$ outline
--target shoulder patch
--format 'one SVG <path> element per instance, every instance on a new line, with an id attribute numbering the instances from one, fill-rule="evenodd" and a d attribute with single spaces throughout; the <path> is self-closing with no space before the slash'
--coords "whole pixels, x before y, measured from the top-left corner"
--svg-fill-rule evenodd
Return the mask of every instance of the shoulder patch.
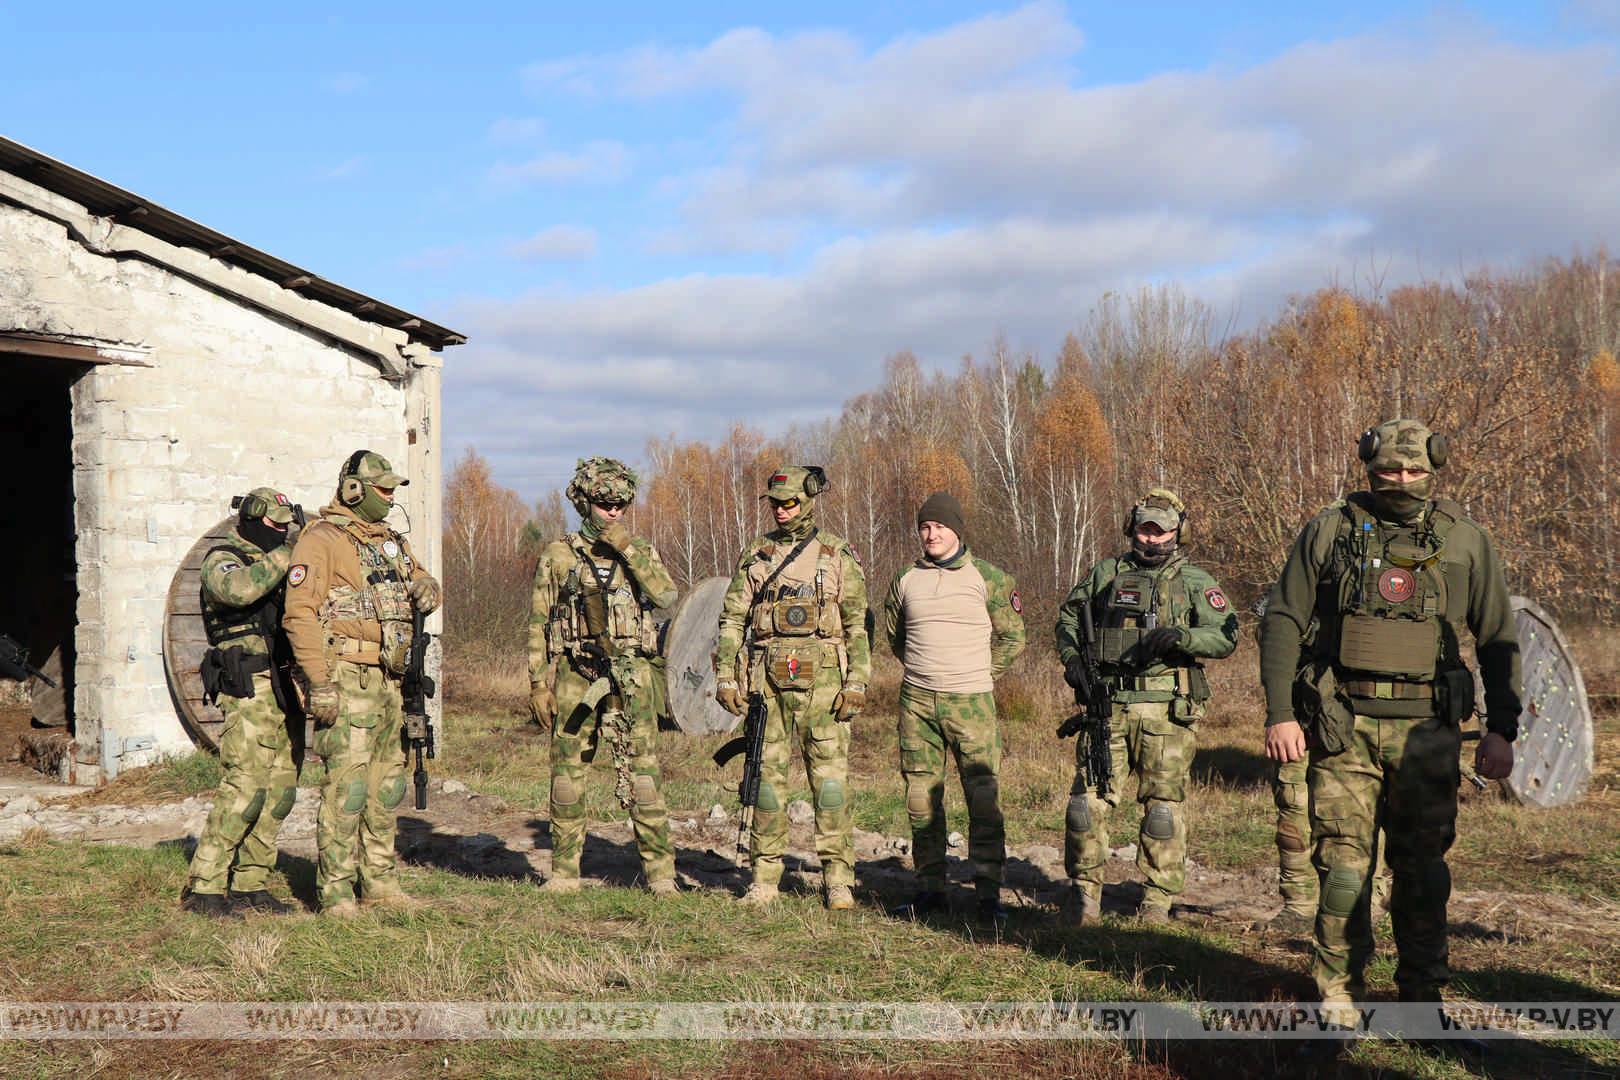
<path id="1" fill-rule="evenodd" d="M 858 566 L 864 566 L 860 556 L 853 544 L 845 541 L 844 546 L 848 553 Z"/>
<path id="2" fill-rule="evenodd" d="M 1229 603 L 1222 590 L 1218 587 L 1211 587 L 1204 590 L 1204 597 L 1211 607 L 1218 612 L 1223 612 L 1228 609 Z"/>
<path id="3" fill-rule="evenodd" d="M 288 573 L 287 579 L 290 587 L 296 587 L 302 584 L 305 580 L 307 576 L 307 565 L 303 564 L 296 564 L 291 567 Z"/>
<path id="4" fill-rule="evenodd" d="M 216 569 L 218 573 L 227 574 L 242 568 L 243 564 L 234 560 L 228 560 L 221 563 Z"/>
<path id="5" fill-rule="evenodd" d="M 1022 614 L 1022 607 L 1021 598 L 1018 590 L 1015 589 L 1010 592 L 1010 605 L 1013 611 L 1018 614 Z"/>

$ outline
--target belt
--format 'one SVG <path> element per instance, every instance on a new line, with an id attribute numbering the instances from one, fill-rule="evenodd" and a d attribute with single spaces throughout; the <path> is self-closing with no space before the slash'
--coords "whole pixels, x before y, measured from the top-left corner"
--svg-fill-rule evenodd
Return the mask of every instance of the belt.
<path id="1" fill-rule="evenodd" d="M 380 666 L 380 644 L 342 635 L 332 635 L 329 640 L 333 654 L 336 659 L 362 666 Z"/>
<path id="2" fill-rule="evenodd" d="M 1390 700 L 1433 700 L 1433 683 L 1399 680 L 1347 679 L 1340 684 L 1350 696 L 1369 699 Z"/>

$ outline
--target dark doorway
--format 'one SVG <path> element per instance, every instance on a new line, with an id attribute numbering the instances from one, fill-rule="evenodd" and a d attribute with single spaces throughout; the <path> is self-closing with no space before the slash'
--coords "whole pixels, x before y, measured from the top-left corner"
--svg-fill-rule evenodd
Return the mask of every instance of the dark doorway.
<path id="1" fill-rule="evenodd" d="M 0 624 L 0 630 L 27 646 L 32 663 L 58 682 L 57 690 L 33 679 L 32 725 L 73 731 L 74 636 L 77 598 L 76 579 L 71 387 L 91 365 L 0 350 L 0 505 Z"/>

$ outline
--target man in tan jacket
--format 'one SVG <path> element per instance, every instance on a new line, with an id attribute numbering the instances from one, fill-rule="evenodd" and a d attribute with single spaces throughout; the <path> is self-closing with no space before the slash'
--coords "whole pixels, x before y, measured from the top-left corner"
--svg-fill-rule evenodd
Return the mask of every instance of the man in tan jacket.
<path id="1" fill-rule="evenodd" d="M 395 816 L 406 789 L 402 702 L 399 684 L 409 650 L 414 609 L 428 614 L 440 605 L 441 585 L 418 563 L 404 539 L 385 524 L 397 487 L 407 483 L 380 455 L 362 449 L 349 457 L 341 470 L 336 497 L 300 535 L 292 554 L 283 626 L 304 681 L 309 709 L 317 727 L 312 749 L 325 760 L 326 774 L 317 821 L 317 887 L 323 912 L 342 918 L 357 913 L 356 885 L 364 902 L 413 909 L 421 904 L 405 895 L 396 881 Z"/>

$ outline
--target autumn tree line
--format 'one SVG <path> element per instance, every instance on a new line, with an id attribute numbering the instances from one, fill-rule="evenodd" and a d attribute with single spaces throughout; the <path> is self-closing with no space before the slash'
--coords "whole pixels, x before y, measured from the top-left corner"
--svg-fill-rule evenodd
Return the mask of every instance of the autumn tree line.
<path id="1" fill-rule="evenodd" d="M 1382 419 L 1409 415 L 1448 435 L 1453 450 L 1439 487 L 1492 532 L 1513 587 L 1564 617 L 1613 621 L 1620 589 L 1610 503 L 1620 492 L 1620 291 L 1602 255 L 1555 261 L 1516 276 L 1478 272 L 1455 284 L 1418 284 L 1371 297 L 1332 287 L 1301 298 L 1252 332 L 1226 333 L 1209 309 L 1171 285 L 1105 296 L 1050 359 L 995 343 L 944 372 L 929 370 L 907 351 L 885 359 L 880 383 L 819 424 L 770 434 L 739 421 L 718 443 L 654 437 L 647 445 L 631 527 L 652 538 L 681 586 L 731 572 L 744 545 L 765 527 L 759 491 L 778 463 L 822 463 L 833 482 L 816 507 L 819 523 L 853 542 L 866 567 L 874 607 L 895 571 L 917 556 L 914 510 L 931 491 L 950 490 L 965 504 L 969 545 L 1018 577 L 1035 648 L 1048 647 L 1057 605 L 1092 561 L 1125 546 L 1120 524 L 1131 501 L 1151 485 L 1174 487 L 1189 504 L 1188 543 L 1244 610 L 1265 593 L 1302 522 L 1365 481 L 1353 448 L 1360 431 Z M 492 479 L 487 463 L 470 449 L 447 481 L 444 547 L 451 654 L 518 663 L 525 632 L 530 578 L 540 545 L 575 523 L 559 492 L 531 507 Z"/>

